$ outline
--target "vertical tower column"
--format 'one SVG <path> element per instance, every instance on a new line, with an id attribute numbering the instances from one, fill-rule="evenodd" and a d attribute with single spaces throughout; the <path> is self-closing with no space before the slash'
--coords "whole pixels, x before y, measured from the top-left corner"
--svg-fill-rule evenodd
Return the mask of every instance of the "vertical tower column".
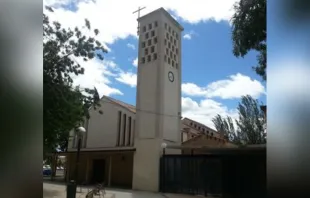
<path id="1" fill-rule="evenodd" d="M 138 190 L 159 191 L 159 180 L 160 158 L 162 151 L 161 144 L 164 142 L 168 144 L 181 144 L 181 138 L 180 123 L 181 101 L 181 34 L 183 27 L 166 11 L 162 7 L 138 19 L 140 26 L 139 36 L 138 69 L 136 106 L 137 110 L 136 117 L 136 122 L 135 143 L 136 151 L 134 155 L 133 188 Z"/>

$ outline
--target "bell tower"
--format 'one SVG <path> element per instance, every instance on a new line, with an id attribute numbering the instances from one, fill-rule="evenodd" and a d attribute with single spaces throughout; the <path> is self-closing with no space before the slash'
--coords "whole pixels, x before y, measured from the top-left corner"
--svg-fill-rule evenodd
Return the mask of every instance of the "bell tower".
<path id="1" fill-rule="evenodd" d="M 137 110 L 136 117 L 136 126 L 135 143 L 136 151 L 134 155 L 133 189 L 153 191 L 158 191 L 159 183 L 159 165 L 162 152 L 161 144 L 164 143 L 177 145 L 181 143 L 180 118 L 181 120 L 181 71 L 182 67 L 181 56 L 181 35 L 183 28 L 166 10 L 160 8 L 138 19 L 139 25 L 139 37 L 137 87 L 136 106 Z"/>

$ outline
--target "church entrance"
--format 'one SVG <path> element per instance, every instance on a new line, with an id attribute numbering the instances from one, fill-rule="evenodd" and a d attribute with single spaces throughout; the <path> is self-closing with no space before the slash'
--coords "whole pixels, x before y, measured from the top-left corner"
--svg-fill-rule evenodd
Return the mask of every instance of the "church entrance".
<path id="1" fill-rule="evenodd" d="M 106 163 L 105 159 L 95 159 L 97 160 L 93 160 L 93 171 L 92 178 L 91 182 L 95 184 L 100 183 L 106 182 L 104 181 L 105 175 L 105 169 Z"/>

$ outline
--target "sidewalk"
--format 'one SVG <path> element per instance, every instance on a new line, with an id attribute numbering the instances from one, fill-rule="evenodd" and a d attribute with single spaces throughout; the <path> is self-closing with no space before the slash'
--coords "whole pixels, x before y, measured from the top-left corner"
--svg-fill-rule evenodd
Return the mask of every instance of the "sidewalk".
<path id="1" fill-rule="evenodd" d="M 120 190 L 112 190 L 108 189 L 110 190 L 106 190 L 106 194 L 103 198 L 200 198 L 203 196 L 198 196 L 175 194 L 168 194 L 156 193 L 140 191 L 126 190 L 118 189 Z M 65 184 L 55 183 L 56 184 L 51 183 L 43 182 L 43 198 L 66 198 L 66 188 Z M 78 186 L 77 191 L 77 193 L 76 198 L 85 198 L 86 193 L 88 192 L 88 188 L 81 188 L 82 192 L 80 192 L 80 188 Z M 99 198 L 99 196 L 94 197 Z"/>

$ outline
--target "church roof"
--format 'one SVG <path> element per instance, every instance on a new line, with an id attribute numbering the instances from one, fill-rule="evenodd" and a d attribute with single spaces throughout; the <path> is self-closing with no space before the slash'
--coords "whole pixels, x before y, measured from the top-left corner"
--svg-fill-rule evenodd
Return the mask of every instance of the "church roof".
<path id="1" fill-rule="evenodd" d="M 182 31 L 184 30 L 184 27 L 175 19 L 162 7 L 160 8 L 159 8 L 145 15 L 144 15 L 137 19 L 140 23 L 141 19 L 142 19 L 153 14 L 158 13 L 156 12 L 161 12 L 175 25 Z"/>
<path id="2" fill-rule="evenodd" d="M 132 105 L 125 103 L 121 101 L 107 96 L 103 96 L 102 98 L 106 98 L 107 99 L 113 103 L 117 104 L 117 105 L 121 106 L 129 111 L 133 113 L 136 113 L 136 107 Z"/>
<path id="3" fill-rule="evenodd" d="M 201 126 L 202 127 L 203 127 L 212 132 L 219 133 L 219 132 L 207 126 L 206 125 L 196 121 L 186 117 L 182 120 L 187 120 L 191 122 Z M 194 125 L 190 125 L 186 123 L 184 123 L 185 125 L 195 130 L 199 130 L 196 128 L 192 126 Z"/>

